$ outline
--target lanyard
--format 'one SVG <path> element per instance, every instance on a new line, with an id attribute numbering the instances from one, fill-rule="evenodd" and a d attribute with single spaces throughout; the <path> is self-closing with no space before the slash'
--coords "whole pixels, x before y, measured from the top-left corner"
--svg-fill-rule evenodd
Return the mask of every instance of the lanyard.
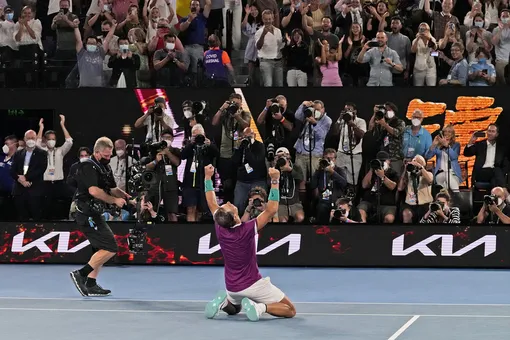
<path id="1" fill-rule="evenodd" d="M 48 163 L 50 164 L 48 164 L 51 169 L 54 169 L 55 168 L 56 160 L 56 149 L 53 149 L 53 151 L 51 151 L 53 160 L 53 165 L 50 160 L 51 158 L 48 157 Z M 49 150 L 48 153 L 50 152 Z"/>

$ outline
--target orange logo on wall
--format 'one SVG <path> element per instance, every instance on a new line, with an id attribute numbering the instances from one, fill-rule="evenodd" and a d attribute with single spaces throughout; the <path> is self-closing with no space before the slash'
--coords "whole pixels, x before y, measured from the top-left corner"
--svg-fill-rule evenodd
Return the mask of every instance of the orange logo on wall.
<path id="1" fill-rule="evenodd" d="M 419 99 L 414 99 L 409 103 L 407 113 L 407 118 L 411 119 L 413 111 L 419 108 L 424 114 L 424 118 L 438 116 L 443 116 L 444 120 L 443 125 L 437 124 L 427 125 L 423 126 L 431 133 L 435 132 L 450 124 L 454 126 L 456 135 L 456 141 L 461 144 L 461 151 L 459 157 L 459 163 L 463 172 L 463 181 L 467 176 L 471 176 L 474 161 L 474 157 L 465 157 L 462 155 L 464 149 L 474 132 L 481 131 L 485 131 L 489 125 L 495 123 L 499 115 L 503 110 L 501 107 L 491 108 L 495 101 L 492 97 L 469 97 L 461 96 L 457 98 L 455 111 L 447 110 L 445 103 L 424 102 Z M 468 165 L 468 173 L 464 173 L 465 165 L 466 161 Z"/>

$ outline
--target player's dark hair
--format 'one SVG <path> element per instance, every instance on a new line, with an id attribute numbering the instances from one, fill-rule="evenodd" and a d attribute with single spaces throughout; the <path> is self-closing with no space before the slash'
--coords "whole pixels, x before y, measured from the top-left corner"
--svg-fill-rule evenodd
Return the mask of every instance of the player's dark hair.
<path id="1" fill-rule="evenodd" d="M 235 222 L 234 217 L 232 213 L 228 212 L 223 208 L 219 208 L 214 215 L 214 219 L 217 224 L 222 227 L 227 228 L 231 228 L 235 226 Z"/>

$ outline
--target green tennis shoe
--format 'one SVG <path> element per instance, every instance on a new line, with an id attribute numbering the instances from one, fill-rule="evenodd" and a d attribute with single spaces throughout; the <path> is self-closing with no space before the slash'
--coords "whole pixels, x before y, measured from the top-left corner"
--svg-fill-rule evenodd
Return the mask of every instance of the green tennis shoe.
<path id="1" fill-rule="evenodd" d="M 227 295 L 226 291 L 220 291 L 213 300 L 207 303 L 205 309 L 205 314 L 208 319 L 211 319 L 215 317 L 224 306 L 227 296 Z"/>
<path id="2" fill-rule="evenodd" d="M 256 307 L 255 303 L 251 300 L 247 298 L 243 298 L 242 302 L 242 306 L 247 316 L 250 321 L 258 321 L 260 318 L 260 316 L 256 308 Z"/>

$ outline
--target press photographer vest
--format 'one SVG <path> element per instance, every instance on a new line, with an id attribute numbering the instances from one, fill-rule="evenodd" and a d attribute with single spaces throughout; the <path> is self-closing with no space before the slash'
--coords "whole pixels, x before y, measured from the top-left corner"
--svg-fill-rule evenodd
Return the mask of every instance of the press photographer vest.
<path id="1" fill-rule="evenodd" d="M 109 165 L 105 166 L 90 158 L 85 161 L 79 164 L 76 174 L 76 180 L 78 184 L 76 195 L 77 202 L 78 208 L 85 213 L 86 205 L 95 198 L 86 190 L 80 185 L 80 181 L 83 181 L 83 171 L 84 167 L 92 165 L 92 168 L 97 172 L 98 176 L 98 187 L 103 190 L 107 193 L 110 193 L 111 189 L 116 187 L 115 181 L 112 170 Z"/>
<path id="2" fill-rule="evenodd" d="M 205 74 L 208 79 L 221 80 L 228 80 L 228 74 L 227 69 L 223 63 L 222 56 L 224 51 L 220 49 L 210 49 L 204 53 L 204 68 Z"/>

